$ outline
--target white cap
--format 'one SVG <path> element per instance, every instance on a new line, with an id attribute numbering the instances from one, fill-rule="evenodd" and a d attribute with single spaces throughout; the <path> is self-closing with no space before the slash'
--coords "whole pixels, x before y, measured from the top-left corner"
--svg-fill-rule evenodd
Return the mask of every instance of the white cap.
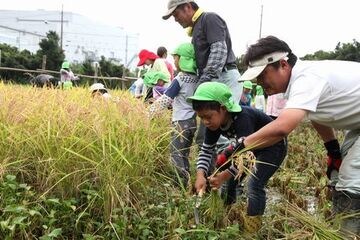
<path id="1" fill-rule="evenodd" d="M 274 53 L 267 54 L 263 56 L 263 57 L 259 59 L 254 61 L 250 61 L 249 64 L 248 68 L 240 78 L 240 80 L 250 80 L 254 79 L 259 75 L 260 75 L 267 65 L 278 61 L 282 59 L 287 59 L 288 52 L 272 52 Z"/>
<path id="2" fill-rule="evenodd" d="M 102 83 L 93 83 L 95 84 L 91 85 L 90 90 L 90 92 L 101 90 L 107 90 Z"/>

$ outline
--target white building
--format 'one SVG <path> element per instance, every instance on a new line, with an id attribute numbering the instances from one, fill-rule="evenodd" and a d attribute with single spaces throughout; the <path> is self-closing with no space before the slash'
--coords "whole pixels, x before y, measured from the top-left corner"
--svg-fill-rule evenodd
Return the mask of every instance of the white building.
<path id="1" fill-rule="evenodd" d="M 5 43 L 17 47 L 21 50 L 26 49 L 32 52 L 36 52 L 39 48 L 39 41 L 46 37 L 46 33 L 50 31 L 56 31 L 61 39 L 61 31 L 62 33 L 62 44 L 67 60 L 74 63 L 78 63 L 84 61 L 87 57 L 93 61 L 98 61 L 102 55 L 106 58 L 125 65 L 131 64 L 133 58 L 135 58 L 138 51 L 138 34 L 133 34 L 125 32 L 123 28 L 100 24 L 89 19 L 81 15 L 69 12 L 64 12 L 62 17 L 61 11 L 48 11 L 44 10 L 28 11 L 0 10 L 0 43 Z"/>

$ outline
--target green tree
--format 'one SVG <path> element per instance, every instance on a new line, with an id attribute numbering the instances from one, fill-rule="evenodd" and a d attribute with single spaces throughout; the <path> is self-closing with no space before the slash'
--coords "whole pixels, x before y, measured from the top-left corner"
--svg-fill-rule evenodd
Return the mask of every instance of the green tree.
<path id="1" fill-rule="evenodd" d="M 123 65 L 117 65 L 108 60 L 103 56 L 101 56 L 101 60 L 99 62 L 101 72 L 102 76 L 106 76 L 121 77 L 123 76 L 124 69 Z"/>
<path id="2" fill-rule="evenodd" d="M 17 47 L 14 47 L 7 44 L 0 44 L 1 54 L 1 66 L 6 67 L 24 69 L 32 69 L 37 68 L 39 63 L 37 60 L 36 56 L 27 50 L 19 51 Z M 18 83 L 27 83 L 29 79 L 25 76 L 23 72 L 9 71 L 0 71 L 0 77 L 5 80 L 12 80 Z"/>
<path id="3" fill-rule="evenodd" d="M 88 59 L 85 59 L 82 63 L 74 65 L 75 64 L 71 65 L 74 67 L 72 68 L 74 72 L 79 73 L 85 75 L 94 76 L 95 74 L 95 70 L 93 66 L 92 65 L 92 60 Z M 81 77 L 79 83 L 81 85 L 91 85 L 94 81 L 94 79 Z"/>
<path id="4" fill-rule="evenodd" d="M 320 50 L 312 54 L 308 54 L 306 55 L 301 59 L 306 60 L 328 60 L 335 59 L 335 53 L 333 52 L 328 52 L 321 50 Z"/>
<path id="5" fill-rule="evenodd" d="M 99 62 L 100 69 L 99 76 L 105 76 L 118 77 L 122 77 L 124 72 L 124 66 L 122 65 L 117 65 L 108 60 L 103 56 L 101 56 L 101 60 Z M 120 88 L 120 84 L 122 84 L 118 81 L 112 80 L 104 82 L 103 83 L 109 88 Z"/>
<path id="6" fill-rule="evenodd" d="M 248 67 L 244 64 L 243 60 L 244 58 L 244 54 L 243 53 L 240 57 L 236 57 L 236 64 L 238 69 L 241 74 L 245 72 L 247 68 Z"/>
<path id="7" fill-rule="evenodd" d="M 337 45 L 334 52 L 337 60 L 344 60 L 360 62 L 360 43 L 358 42 L 354 39 L 352 43 L 344 43 L 340 45 L 340 43 Z"/>
<path id="8" fill-rule="evenodd" d="M 327 52 L 322 50 L 318 51 L 313 54 L 308 54 L 306 55 L 302 58 L 300 59 L 307 60 L 335 60 L 333 59 L 339 60 L 343 60 L 360 62 L 360 43 L 358 42 L 354 39 L 352 43 L 338 43 L 334 51 Z"/>
<path id="9" fill-rule="evenodd" d="M 60 47 L 59 43 L 60 39 L 56 32 L 54 31 L 49 31 L 47 34 L 47 38 L 41 40 L 39 44 L 40 48 L 37 52 L 36 54 L 39 59 L 42 59 L 42 56 L 45 55 L 47 56 L 46 65 L 46 69 L 58 71 L 61 67 L 61 65 L 65 58 L 64 52 L 63 51 Z"/>
<path id="10" fill-rule="evenodd" d="M 93 67 L 92 66 L 92 61 L 89 59 L 87 59 L 82 63 L 81 68 L 82 72 L 84 75 L 88 75 L 93 76 L 95 72 Z"/>

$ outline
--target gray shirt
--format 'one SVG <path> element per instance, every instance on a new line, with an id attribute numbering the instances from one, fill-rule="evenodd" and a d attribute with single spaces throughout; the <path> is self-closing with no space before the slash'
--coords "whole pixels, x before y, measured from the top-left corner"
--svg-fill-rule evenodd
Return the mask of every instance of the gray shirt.
<path id="1" fill-rule="evenodd" d="M 173 80 L 168 88 L 162 96 L 154 102 L 150 108 L 150 114 L 152 115 L 166 108 L 172 104 L 173 108 L 172 121 L 177 121 L 186 120 L 191 118 L 195 116 L 195 113 L 193 109 L 191 104 L 186 101 L 187 98 L 193 95 L 195 91 L 198 84 L 198 77 L 193 74 L 180 72 Z"/>
<path id="2" fill-rule="evenodd" d="M 195 50 L 196 61 L 199 72 L 201 74 L 207 65 L 209 56 L 210 55 L 211 45 L 216 42 L 225 42 L 227 50 L 227 56 L 226 61 L 221 65 L 223 66 L 227 64 L 236 62 L 236 58 L 232 49 L 232 45 L 231 41 L 230 34 L 225 21 L 219 16 L 215 13 L 210 12 L 208 13 L 203 13 L 198 19 L 195 23 L 193 29 L 192 42 L 194 46 Z"/>
<path id="3" fill-rule="evenodd" d="M 186 73 L 180 72 L 174 79 L 168 89 L 166 90 L 165 94 L 169 97 L 174 99 L 173 104 L 173 114 L 172 119 L 173 121 L 186 120 L 194 117 L 195 113 L 193 109 L 191 104 L 186 101 L 187 97 L 193 96 L 197 86 L 198 80 L 197 76 L 193 74 Z"/>

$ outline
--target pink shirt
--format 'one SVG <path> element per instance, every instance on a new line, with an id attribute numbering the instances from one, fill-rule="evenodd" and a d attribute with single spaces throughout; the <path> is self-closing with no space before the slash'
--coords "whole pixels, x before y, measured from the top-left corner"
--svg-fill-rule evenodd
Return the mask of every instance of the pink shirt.
<path id="1" fill-rule="evenodd" d="M 273 116 L 278 117 L 280 113 L 283 109 L 285 106 L 287 101 L 284 97 L 282 93 L 281 93 L 273 95 L 269 96 L 268 95 L 266 110 L 266 114 L 270 116 Z"/>

